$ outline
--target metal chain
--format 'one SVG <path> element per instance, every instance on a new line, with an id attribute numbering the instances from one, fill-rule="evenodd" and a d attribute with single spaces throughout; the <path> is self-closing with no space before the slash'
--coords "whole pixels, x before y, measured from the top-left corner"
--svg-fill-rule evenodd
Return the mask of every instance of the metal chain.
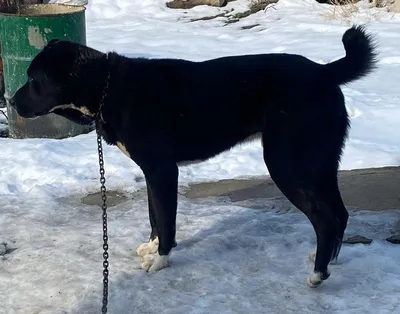
<path id="1" fill-rule="evenodd" d="M 100 132 L 99 120 L 96 123 L 97 140 L 98 148 L 99 163 L 100 173 L 101 193 L 102 201 L 103 201 L 102 205 L 103 233 L 103 251 L 104 249 L 103 256 L 104 259 L 103 264 L 103 294 L 102 309 L 102 313 L 107 313 L 108 295 L 108 277 L 109 273 L 108 268 L 109 264 L 108 259 L 109 256 L 108 251 L 108 246 L 107 223 L 107 200 L 105 182 L 105 174 L 103 154 L 102 144 L 102 140 Z"/>
<path id="2" fill-rule="evenodd" d="M 99 164 L 100 178 L 101 188 L 102 208 L 103 230 L 103 259 L 104 257 L 103 266 L 103 288 L 102 311 L 103 314 L 107 313 L 108 297 L 108 277 L 109 273 L 108 266 L 109 268 L 108 256 L 109 258 L 108 249 L 107 220 L 107 200 L 105 182 L 105 174 L 103 154 L 101 133 L 102 123 L 106 123 L 103 118 L 102 111 L 108 90 L 110 78 L 110 71 L 108 71 L 104 86 L 102 95 L 100 101 L 98 113 L 95 120 L 97 137 L 98 150 Z M 106 58 L 108 61 L 108 54 L 106 54 Z"/>
<path id="3" fill-rule="evenodd" d="M 98 113 L 98 117 L 100 118 L 101 122 L 105 123 L 105 122 L 103 118 L 102 110 L 104 105 L 105 99 L 107 95 L 108 90 L 110 81 L 110 71 L 108 71 L 107 76 L 105 82 L 105 86 L 103 87 L 103 91 L 100 102 Z M 107 61 L 109 57 L 107 52 L 106 57 Z"/>

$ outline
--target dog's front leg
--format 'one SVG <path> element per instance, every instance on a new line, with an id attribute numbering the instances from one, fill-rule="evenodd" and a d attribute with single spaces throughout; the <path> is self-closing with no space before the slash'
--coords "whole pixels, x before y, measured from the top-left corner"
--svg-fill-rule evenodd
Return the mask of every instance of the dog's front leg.
<path id="1" fill-rule="evenodd" d="M 168 266 L 170 253 L 172 249 L 176 244 L 175 240 L 176 228 L 177 202 L 178 174 L 178 170 L 177 165 L 173 162 L 167 162 L 159 161 L 156 165 L 143 169 L 149 193 L 149 209 L 152 216 L 152 227 L 155 227 L 158 237 L 154 239 L 158 245 L 158 255 L 149 254 L 142 257 L 142 267 L 150 272 L 154 272 L 159 270 Z"/>
<path id="2" fill-rule="evenodd" d="M 150 238 L 148 242 L 143 243 L 138 247 L 136 251 L 138 255 L 144 259 L 146 255 L 148 257 L 144 260 L 142 264 L 142 268 L 146 269 L 147 267 L 149 257 L 154 257 L 154 254 L 158 252 L 159 241 L 158 234 L 155 221 L 155 211 L 153 203 L 152 193 L 151 192 L 150 185 L 146 179 L 147 190 L 148 202 L 148 207 L 149 217 L 151 229 Z"/>

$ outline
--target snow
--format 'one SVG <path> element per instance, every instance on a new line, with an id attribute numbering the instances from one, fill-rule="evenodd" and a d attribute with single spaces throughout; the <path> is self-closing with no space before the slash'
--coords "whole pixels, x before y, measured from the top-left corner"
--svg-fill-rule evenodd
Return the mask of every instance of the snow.
<path id="1" fill-rule="evenodd" d="M 181 198 L 177 233 L 178 245 L 171 257 L 171 266 L 152 275 L 139 269 L 140 262 L 135 253 L 136 247 L 149 236 L 145 199 L 137 199 L 111 208 L 109 212 L 110 276 L 109 313 L 169 313 L 173 314 L 202 313 L 298 313 L 300 308 L 302 313 L 378 313 L 398 313 L 400 288 L 399 249 L 384 240 L 395 226 L 396 212 L 362 213 L 353 212 L 347 234 L 352 235 L 360 231 L 375 240 L 371 245 L 343 245 L 339 264 L 331 266 L 331 278 L 317 290 L 306 288 L 305 280 L 313 265 L 306 256 L 315 246 L 315 238 L 308 220 L 285 201 L 268 201 L 263 209 L 247 209 L 227 204 L 217 204 L 213 199 L 191 202 Z M 0 313 L 100 313 L 101 295 L 101 241 L 100 208 L 91 206 L 77 206 L 78 198 L 61 203 L 53 199 L 8 198 L 8 204 L 3 203 L 0 219 L 1 233 L 10 248 L 19 248 L 0 262 Z"/>
<path id="2" fill-rule="evenodd" d="M 352 211 L 347 235 L 361 233 L 374 239 L 371 245 L 344 245 L 339 264 L 331 266 L 332 277 L 318 289 L 312 291 L 306 287 L 305 281 L 313 266 L 306 257 L 315 247 L 315 236 L 308 220 L 284 200 L 269 200 L 261 210 L 218 203 L 212 198 L 195 202 L 180 198 L 177 232 L 178 246 L 171 256 L 171 267 L 150 275 L 138 269 L 140 264 L 135 252 L 139 244 L 148 238 L 149 227 L 145 197 L 109 208 L 110 260 L 110 313 L 298 313 L 345 313 L 390 313 L 400 313 L 400 289 L 399 248 L 383 240 L 396 228 L 399 211 L 372 212 Z M 343 56 L 342 33 L 353 23 L 365 23 L 379 44 L 380 60 L 378 71 L 368 77 L 343 88 L 352 126 L 340 169 L 348 169 L 400 165 L 400 91 L 397 86 L 400 79 L 400 15 L 389 13 L 382 9 L 368 9 L 367 1 L 362 1 L 346 13 L 310 0 L 281 0 L 276 4 L 236 23 L 226 24 L 223 18 L 191 22 L 191 20 L 233 9 L 230 14 L 246 10 L 248 0 L 237 0 L 220 9 L 203 6 L 187 10 L 169 10 L 163 0 L 91 0 L 87 7 L 87 45 L 103 51 L 114 50 L 127 56 L 168 57 L 202 60 L 219 56 L 273 52 L 285 52 L 302 54 L 317 62 L 327 63 Z M 102 258 L 100 208 L 80 204 L 80 197 L 99 190 L 99 179 L 96 135 L 92 133 L 62 140 L 40 139 L 21 140 L 0 138 L 0 253 L 0 313 L 100 313 Z M 221 179 L 264 175 L 268 173 L 263 161 L 260 142 L 254 142 L 237 147 L 206 162 L 181 168 L 180 184 Z M 144 187 L 143 176 L 138 167 L 115 147 L 104 146 L 107 188 L 131 193 Z M 257 24 L 253 29 L 241 29 Z M 7 255 L 7 249 L 17 249 Z"/>

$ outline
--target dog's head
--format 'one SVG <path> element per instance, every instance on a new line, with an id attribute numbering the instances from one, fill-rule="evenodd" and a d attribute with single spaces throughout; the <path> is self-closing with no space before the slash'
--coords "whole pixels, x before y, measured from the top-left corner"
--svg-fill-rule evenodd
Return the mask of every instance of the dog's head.
<path id="1" fill-rule="evenodd" d="M 89 123 L 94 119 L 95 112 L 87 107 L 79 103 L 76 98 L 85 89 L 83 85 L 88 72 L 86 68 L 91 60 L 97 60 L 105 56 L 103 53 L 74 42 L 53 39 L 36 56 L 32 61 L 27 71 L 27 82 L 21 87 L 17 91 L 14 96 L 9 99 L 9 103 L 17 112 L 21 117 L 28 118 L 33 118 L 54 112 L 76 122 L 84 124 Z"/>

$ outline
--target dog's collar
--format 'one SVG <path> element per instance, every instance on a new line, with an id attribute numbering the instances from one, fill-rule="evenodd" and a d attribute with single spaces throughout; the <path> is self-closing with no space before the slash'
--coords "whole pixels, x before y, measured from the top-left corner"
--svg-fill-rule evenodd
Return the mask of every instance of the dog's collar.
<path id="1" fill-rule="evenodd" d="M 105 98 L 106 98 L 109 86 L 110 76 L 110 70 L 108 66 L 107 67 L 107 75 L 105 80 L 101 98 L 100 97 L 99 107 L 97 115 L 97 120 L 102 123 L 104 124 L 106 123 L 103 117 L 102 110 L 105 102 Z M 109 59 L 109 55 L 107 52 L 106 57 L 106 61 L 110 60 Z"/>

